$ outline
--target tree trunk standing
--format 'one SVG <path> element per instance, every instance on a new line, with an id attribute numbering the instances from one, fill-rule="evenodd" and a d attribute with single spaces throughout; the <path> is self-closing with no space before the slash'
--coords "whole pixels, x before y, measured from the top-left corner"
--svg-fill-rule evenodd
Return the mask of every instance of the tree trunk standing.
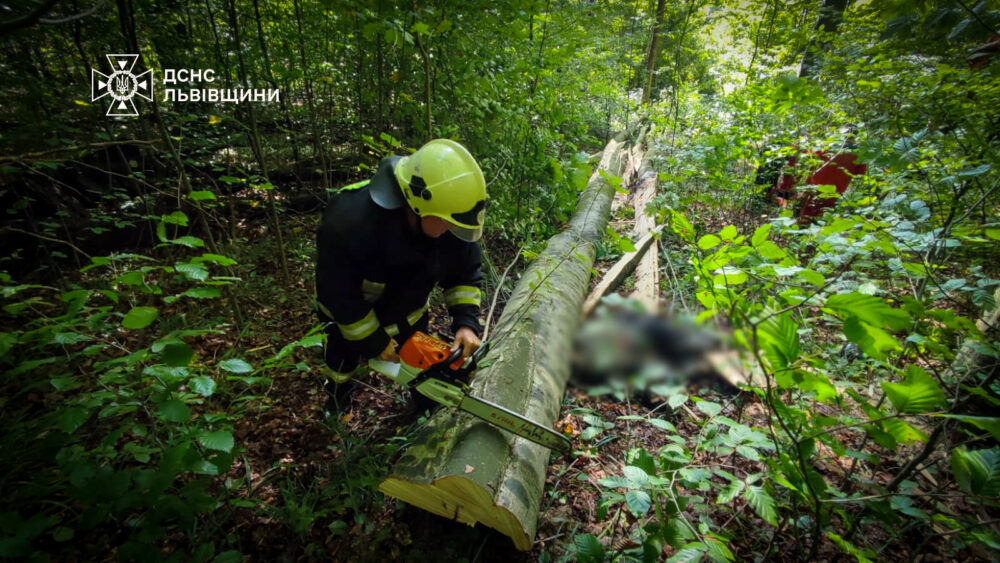
<path id="1" fill-rule="evenodd" d="M 230 69 L 228 54 L 224 55 L 215 21 L 216 21 L 215 15 L 212 9 L 211 2 L 213 0 L 205 0 L 214 41 L 214 45 L 216 52 L 216 57 L 218 62 L 223 65 L 224 73 L 227 78 L 227 86 L 229 85 L 228 82 L 231 76 L 231 67 Z"/>
<path id="2" fill-rule="evenodd" d="M 814 36 L 810 41 L 804 53 L 798 75 L 801 79 L 814 76 L 819 67 L 819 52 L 829 45 L 822 40 L 817 43 L 816 36 L 822 33 L 836 34 L 849 0 L 825 0 L 816 23 Z"/>
<path id="3" fill-rule="evenodd" d="M 415 35 L 415 42 L 421 54 L 424 70 L 425 109 L 425 125 L 426 129 L 425 142 L 428 142 L 433 139 L 431 104 L 431 95 L 432 97 L 430 65 L 428 54 L 421 39 L 421 35 L 418 31 Z"/>
<path id="4" fill-rule="evenodd" d="M 674 116 L 671 137 L 671 145 L 676 147 L 676 136 L 679 125 L 679 95 L 678 88 L 681 74 L 680 61 L 683 45 L 689 26 L 690 19 L 695 9 L 696 0 L 690 0 L 684 17 L 680 36 L 676 45 L 672 75 L 672 83 L 671 112 Z"/>
<path id="5" fill-rule="evenodd" d="M 283 240 L 280 221 L 277 213 L 274 195 L 274 187 L 266 190 L 268 205 L 268 210 L 275 233 L 283 278 L 287 286 L 291 280 L 287 262 L 287 255 Z M 248 110 L 250 126 L 249 135 L 251 148 L 261 169 L 261 174 L 265 183 L 269 184 L 269 172 L 260 138 L 257 122 L 255 105 L 251 103 L 245 106 Z M 228 0 L 230 23 L 233 33 L 234 49 L 237 55 L 239 78 L 245 89 L 250 87 L 243 54 L 237 13 L 235 6 L 235 0 Z"/>
<path id="6" fill-rule="evenodd" d="M 178 200 L 183 201 L 191 190 L 182 159 L 168 132 L 155 98 L 152 106 L 155 120 L 159 128 L 162 140 L 168 148 L 178 174 Z M 116 0 L 116 5 L 118 12 L 122 32 L 128 46 L 133 53 L 139 54 L 138 62 L 144 67 L 144 60 L 135 33 L 135 23 L 133 15 L 133 9 L 129 0 Z M 199 201 L 191 200 L 196 210 L 196 220 L 207 238 L 205 242 L 208 249 L 213 253 L 220 253 L 207 219 L 206 214 Z M 245 320 L 239 303 L 229 286 L 222 286 L 223 294 L 231 304 L 237 325 L 242 326 Z"/>
<path id="7" fill-rule="evenodd" d="M 770 17 L 766 19 L 767 9 L 771 8 L 771 3 L 767 1 L 765 9 L 765 18 L 762 19 L 758 26 L 755 36 L 754 48 L 752 56 L 747 68 L 746 75 L 745 86 L 749 84 L 752 77 L 752 70 L 756 60 L 758 53 L 761 48 L 760 34 L 764 24 L 764 20 L 768 19 L 768 33 L 765 42 L 765 48 L 767 47 L 773 26 L 774 20 L 778 10 L 777 4 L 772 8 Z"/>
<path id="8" fill-rule="evenodd" d="M 363 84 L 364 78 L 364 64 L 365 50 L 362 43 L 363 39 L 361 30 L 360 17 L 356 10 L 354 13 L 355 29 L 355 33 L 357 48 L 357 76 L 355 81 L 356 87 L 356 124 L 357 128 L 356 137 L 360 141 L 364 133 L 364 122 L 363 115 L 364 105 L 363 96 L 364 88 Z"/>
<path id="9" fill-rule="evenodd" d="M 385 130 L 384 90 L 384 41 L 380 38 L 375 40 L 376 48 L 376 66 L 377 88 L 377 105 L 376 130 L 381 133 Z"/>
<path id="10" fill-rule="evenodd" d="M 537 86 L 541 69 L 544 67 L 544 46 L 547 35 L 547 25 L 549 20 L 550 0 L 547 0 L 545 10 L 546 17 L 542 27 L 538 50 L 537 61 L 535 72 L 530 90 L 530 96 L 534 96 Z"/>
<path id="11" fill-rule="evenodd" d="M 665 7 L 665 0 L 658 0 L 657 5 L 655 21 L 651 31 L 650 45 L 646 61 L 646 71 L 645 82 L 641 101 L 642 105 L 648 106 L 650 102 L 656 56 L 660 39 L 659 32 L 663 22 Z"/>
<path id="12" fill-rule="evenodd" d="M 254 10 L 259 42 L 262 53 L 263 62 L 265 67 L 265 77 L 274 89 L 279 89 L 279 86 L 274 76 L 271 63 L 265 34 L 262 26 L 262 22 L 259 5 L 259 0 L 254 0 Z M 289 128 L 291 128 L 292 118 L 287 106 L 285 96 L 279 96 L 279 104 Z M 293 161 L 299 161 L 299 150 L 298 148 L 297 135 L 293 134 L 289 135 L 293 156 Z"/>
<path id="13" fill-rule="evenodd" d="M 328 190 L 332 187 L 325 151 L 321 142 L 317 127 L 316 116 L 313 105 L 313 98 L 312 85 L 308 73 L 302 23 L 302 12 L 299 0 L 293 0 L 293 6 L 295 11 L 298 34 L 298 42 L 301 66 L 305 88 L 307 108 L 313 140 L 314 154 L 319 157 L 322 174 L 324 188 Z"/>
<path id="14" fill-rule="evenodd" d="M 549 240 L 546 250 L 525 270 L 490 338 L 493 344 L 472 384 L 472 394 L 508 407 L 546 425 L 556 420 L 569 371 L 569 353 L 596 252 L 594 244 L 601 237 L 608 219 L 614 188 L 596 171 L 580 199 L 568 229 Z M 550 450 L 452 409 L 442 409 L 433 415 L 393 469 L 392 475 L 379 486 L 382 492 L 433 513 L 471 525 L 480 522 L 510 536 L 519 550 L 529 550 L 535 534 Z M 608 174 L 619 175 L 623 165 L 619 150 L 624 143 L 616 139 L 606 147 L 601 166 Z"/>

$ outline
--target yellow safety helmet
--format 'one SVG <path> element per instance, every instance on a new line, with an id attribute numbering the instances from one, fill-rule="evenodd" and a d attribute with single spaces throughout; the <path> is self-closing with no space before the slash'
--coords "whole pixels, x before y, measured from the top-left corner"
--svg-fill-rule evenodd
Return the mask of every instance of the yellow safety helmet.
<path id="1" fill-rule="evenodd" d="M 419 216 L 435 216 L 451 224 L 450 232 L 464 240 L 472 242 L 480 239 L 483 225 L 486 195 L 485 181 L 481 170 L 474 158 L 464 146 L 450 139 L 435 139 L 425 144 L 414 154 L 402 158 L 396 163 L 394 174 L 407 204 Z"/>

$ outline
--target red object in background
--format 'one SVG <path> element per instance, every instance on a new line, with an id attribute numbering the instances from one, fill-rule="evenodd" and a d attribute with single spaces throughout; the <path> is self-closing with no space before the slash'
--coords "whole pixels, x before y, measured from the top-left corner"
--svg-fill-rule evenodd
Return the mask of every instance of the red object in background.
<path id="1" fill-rule="evenodd" d="M 824 162 L 803 181 L 807 185 L 834 185 L 838 194 L 844 194 L 853 176 L 865 175 L 868 165 L 858 162 L 855 154 L 847 152 L 834 153 L 814 151 L 807 153 L 817 157 Z M 807 193 L 802 196 L 799 214 L 800 222 L 806 222 L 813 217 L 822 215 L 823 209 L 834 206 L 835 198 L 820 198 L 817 194 Z M 776 201 L 796 199 L 796 175 L 783 173 L 771 192 L 771 199 Z M 788 161 L 788 167 L 794 167 L 798 161 L 793 155 Z"/>

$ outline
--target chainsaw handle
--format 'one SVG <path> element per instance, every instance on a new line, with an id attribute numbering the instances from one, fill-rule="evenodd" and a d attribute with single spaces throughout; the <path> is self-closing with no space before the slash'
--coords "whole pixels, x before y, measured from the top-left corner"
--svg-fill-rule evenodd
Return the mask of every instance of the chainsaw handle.
<path id="1" fill-rule="evenodd" d="M 463 350 L 462 347 L 458 347 L 457 349 L 453 351 L 447 358 L 439 362 L 435 363 L 432 367 L 437 366 L 447 366 L 461 358 Z"/>

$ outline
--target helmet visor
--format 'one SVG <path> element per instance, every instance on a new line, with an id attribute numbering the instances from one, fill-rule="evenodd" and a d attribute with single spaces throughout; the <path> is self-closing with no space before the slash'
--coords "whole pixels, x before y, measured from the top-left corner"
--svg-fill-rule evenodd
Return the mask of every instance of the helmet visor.
<path id="1" fill-rule="evenodd" d="M 455 236 L 467 242 L 476 242 L 481 238 L 482 232 L 482 227 L 472 228 L 468 228 L 455 225 L 451 225 L 448 230 Z"/>

